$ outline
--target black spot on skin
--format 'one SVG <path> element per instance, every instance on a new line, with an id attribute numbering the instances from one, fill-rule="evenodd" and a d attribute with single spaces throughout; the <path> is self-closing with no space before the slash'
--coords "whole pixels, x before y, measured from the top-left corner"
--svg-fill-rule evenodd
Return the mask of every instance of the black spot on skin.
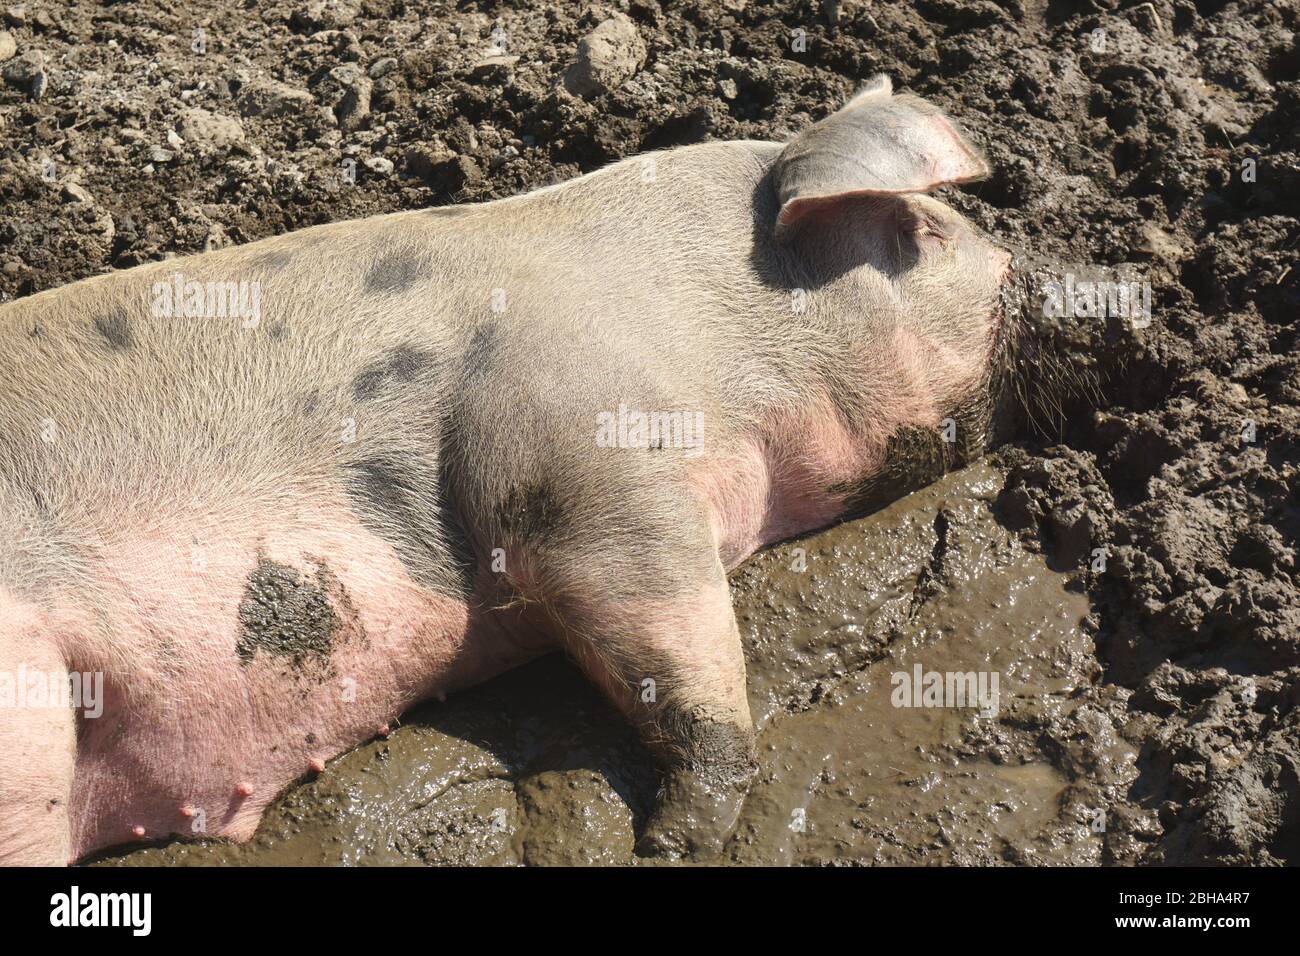
<path id="1" fill-rule="evenodd" d="M 304 742 L 308 745 L 314 745 L 317 740 L 316 736 L 312 733 L 307 733 L 304 738 Z"/>
<path id="2" fill-rule="evenodd" d="M 462 206 L 453 205 L 449 206 L 435 207 L 424 210 L 431 216 L 438 218 L 454 218 L 464 216 L 472 212 L 472 206 Z"/>
<path id="3" fill-rule="evenodd" d="M 294 260 L 294 254 L 284 250 L 278 250 L 257 256 L 252 260 L 253 266 L 271 270 L 280 270 L 291 264 Z"/>
<path id="4" fill-rule="evenodd" d="M 345 486 L 363 524 L 394 547 L 413 579 L 441 593 L 465 598 L 472 591 L 474 559 L 462 522 L 449 501 L 442 476 L 429 456 L 376 455 L 348 464 Z"/>
<path id="5" fill-rule="evenodd" d="M 423 260 L 408 254 L 388 257 L 378 260 L 371 265 L 364 278 L 364 290 L 369 293 L 397 294 L 430 275 L 427 265 Z"/>
<path id="6" fill-rule="evenodd" d="M 94 321 L 94 328 L 111 350 L 118 351 L 128 350 L 132 347 L 133 341 L 129 321 L 123 313 L 112 313 L 114 314 L 97 317 Z"/>
<path id="7" fill-rule="evenodd" d="M 327 660 L 343 623 L 323 588 L 293 568 L 262 557 L 248 577 L 238 611 L 239 631 L 236 652 L 242 665 L 248 666 L 260 653 L 287 659 L 300 670 L 313 663 L 322 664 Z"/>
<path id="8" fill-rule="evenodd" d="M 433 357 L 429 352 L 408 346 L 401 346 L 394 349 L 383 358 L 365 367 L 358 373 L 353 382 L 354 393 L 359 400 L 370 399 L 387 384 L 410 382 L 425 369 L 433 365 Z"/>
<path id="9" fill-rule="evenodd" d="M 349 493 L 370 509 L 385 514 L 393 514 L 407 509 L 419 495 L 415 476 L 393 460 L 380 457 L 371 457 L 349 465 L 351 475 L 348 483 Z"/>
<path id="10" fill-rule="evenodd" d="M 473 380 L 482 376 L 492 365 L 498 349 L 499 329 L 497 321 L 490 319 L 476 326 L 467 345 L 464 361 L 464 373 L 467 379 Z"/>
<path id="11" fill-rule="evenodd" d="M 288 326 L 282 321 L 267 325 L 268 336 L 274 341 L 282 341 L 288 334 Z"/>
<path id="12" fill-rule="evenodd" d="M 545 486 L 513 487 L 505 498 L 497 504 L 494 514 L 497 526 L 507 535 L 526 542 L 538 542 L 546 540 L 555 535 L 563 520 L 563 510 L 552 491 Z"/>

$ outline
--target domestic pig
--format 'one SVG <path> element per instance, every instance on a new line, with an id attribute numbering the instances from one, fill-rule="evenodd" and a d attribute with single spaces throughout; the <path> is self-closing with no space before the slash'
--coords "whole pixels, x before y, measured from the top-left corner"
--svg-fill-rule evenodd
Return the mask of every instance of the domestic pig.
<path id="1" fill-rule="evenodd" d="M 759 548 L 900 496 L 984 449 L 1009 333 L 997 307 L 1011 258 L 928 191 L 985 177 L 987 164 L 939 109 L 878 77 L 843 107 L 784 143 L 717 141 L 638 156 L 566 183 L 489 204 L 426 209 L 326 225 L 245 245 L 101 275 L 0 306 L 0 700 L 0 859 L 10 863 L 67 863 L 106 846 L 178 835 L 248 839 L 275 795 L 334 756 L 380 733 L 414 703 L 470 685 L 553 649 L 563 649 L 637 729 L 664 771 L 659 803 L 640 838 L 640 853 L 709 856 L 725 844 L 755 769 L 754 734 L 726 573 Z"/>

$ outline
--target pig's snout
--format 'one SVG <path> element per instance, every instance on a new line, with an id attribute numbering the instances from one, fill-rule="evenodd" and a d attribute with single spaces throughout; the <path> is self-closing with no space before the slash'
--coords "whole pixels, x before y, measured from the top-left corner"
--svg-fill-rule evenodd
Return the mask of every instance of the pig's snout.
<path id="1" fill-rule="evenodd" d="M 1085 323 L 1053 317 L 1045 306 L 1050 285 L 1073 267 L 1018 251 L 1010 253 L 998 248 L 993 254 L 1000 272 L 997 329 L 990 379 L 993 407 L 993 445 L 1016 439 L 1027 430 L 1049 436 L 1060 434 L 1067 409 L 1097 402 L 1100 385 L 1095 367 L 1096 328 L 1090 330 Z"/>

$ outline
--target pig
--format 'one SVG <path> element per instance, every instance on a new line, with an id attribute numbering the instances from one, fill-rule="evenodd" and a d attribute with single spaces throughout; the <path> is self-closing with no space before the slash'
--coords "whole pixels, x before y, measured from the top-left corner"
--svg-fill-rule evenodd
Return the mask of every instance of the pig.
<path id="1" fill-rule="evenodd" d="M 637 842 L 640 855 L 714 857 L 732 833 L 756 764 L 744 662 L 726 574 L 758 549 L 898 498 L 986 448 L 1010 334 L 998 308 L 1011 257 L 929 192 L 987 176 L 987 163 L 941 110 L 877 77 L 838 110 L 784 142 L 709 142 L 633 157 L 569 182 L 486 204 L 423 209 L 341 223 L 90 278 L 0 306 L 0 861 L 62 865 L 108 846 L 180 836 L 247 840 L 276 794 L 350 748 L 383 733 L 413 704 L 479 682 L 539 655 L 562 649 L 636 729 L 663 772 L 658 801 Z"/>

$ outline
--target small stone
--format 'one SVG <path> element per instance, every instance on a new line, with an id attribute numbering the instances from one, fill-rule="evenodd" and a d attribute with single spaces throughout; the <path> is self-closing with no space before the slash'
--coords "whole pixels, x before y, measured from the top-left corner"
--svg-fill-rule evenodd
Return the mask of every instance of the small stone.
<path id="1" fill-rule="evenodd" d="M 160 146 L 155 145 L 148 148 L 145 155 L 147 160 L 151 163 L 164 163 L 171 162 L 175 157 L 174 153 Z"/>
<path id="2" fill-rule="evenodd" d="M 1155 224 L 1145 223 L 1142 227 L 1133 248 L 1134 252 L 1146 257 L 1169 263 L 1177 263 L 1186 258 L 1186 250 L 1174 237 Z"/>
<path id="3" fill-rule="evenodd" d="M 297 8 L 290 17 L 290 24 L 297 29 L 314 33 L 329 30 L 340 30 L 352 24 L 357 18 L 359 11 L 359 5 L 351 0 L 314 0 Z"/>
<path id="4" fill-rule="evenodd" d="M 450 193 L 457 191 L 466 184 L 476 182 L 483 178 L 482 170 L 472 158 L 462 154 L 434 168 L 432 179 L 433 185 Z"/>
<path id="5" fill-rule="evenodd" d="M 386 176 L 391 174 L 394 169 L 394 164 L 388 159 L 381 157 L 372 157 L 365 160 L 363 164 L 365 167 L 378 175 Z"/>
<path id="6" fill-rule="evenodd" d="M 181 134 L 188 143 L 200 152 L 218 151 L 242 142 L 246 136 L 239 118 L 214 113 L 202 108 L 194 107 L 182 111 L 178 125 Z"/>
<path id="7" fill-rule="evenodd" d="M 1148 1 L 1138 5 L 1132 9 L 1133 21 L 1136 27 L 1146 36 L 1152 37 L 1165 32 L 1163 23 L 1154 5 Z"/>
<path id="8" fill-rule="evenodd" d="M 373 83 L 357 64 L 346 63 L 331 70 L 317 91 L 317 96 L 331 107 L 339 127 L 344 130 L 356 129 L 370 113 L 371 97 Z"/>
<path id="9" fill-rule="evenodd" d="M 314 105 L 313 97 L 306 91 L 269 78 L 260 77 L 247 81 L 240 90 L 237 100 L 241 114 L 246 117 L 277 117 L 308 110 Z"/>
<path id="10" fill-rule="evenodd" d="M 499 54 L 488 56 L 476 62 L 471 69 L 469 76 L 472 81 L 481 81 L 489 79 L 505 79 L 521 57 L 514 55 Z"/>
<path id="11" fill-rule="evenodd" d="M 0 31 L 0 63 L 5 62 L 11 59 L 16 55 L 17 49 L 17 44 L 12 34 L 7 31 Z"/>
<path id="12" fill-rule="evenodd" d="M 61 190 L 61 196 L 65 201 L 93 205 L 93 198 L 86 190 L 76 183 L 65 183 Z"/>
<path id="13" fill-rule="evenodd" d="M 32 85 L 38 75 L 42 75 L 45 61 L 44 56 L 39 50 L 31 49 L 19 56 L 10 60 L 0 71 L 0 75 L 6 84 L 21 90 L 30 91 Z"/>
<path id="14" fill-rule="evenodd" d="M 431 174 L 434 167 L 438 164 L 454 155 L 451 151 L 423 144 L 414 144 L 404 151 L 402 159 L 405 169 L 409 174 L 422 178 L 428 178 Z"/>
<path id="15" fill-rule="evenodd" d="M 484 174 L 472 158 L 445 148 L 418 145 L 408 148 L 402 159 L 408 172 L 422 178 L 438 192 L 455 193 L 468 183 L 479 181 Z"/>
<path id="16" fill-rule="evenodd" d="M 593 32 L 579 41 L 576 60 L 565 73 L 562 83 L 570 93 L 589 98 L 609 92 L 634 75 L 645 62 L 647 50 L 634 22 L 624 14 L 618 13 L 597 25 Z"/>
<path id="17" fill-rule="evenodd" d="M 394 72 L 398 67 L 398 62 L 396 58 L 392 57 L 384 57 L 375 61 L 369 68 L 368 75 L 373 79 L 379 79 Z"/>

